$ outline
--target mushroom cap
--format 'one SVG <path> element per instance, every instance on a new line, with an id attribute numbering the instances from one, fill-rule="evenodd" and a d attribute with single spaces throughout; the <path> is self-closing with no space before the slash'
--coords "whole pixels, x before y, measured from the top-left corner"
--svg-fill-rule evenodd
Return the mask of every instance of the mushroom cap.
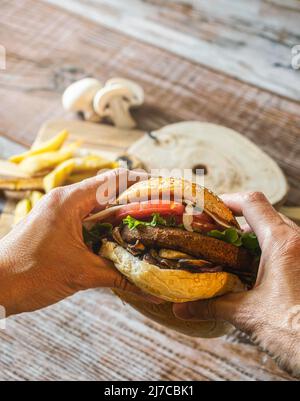
<path id="1" fill-rule="evenodd" d="M 140 85 L 133 81 L 123 78 L 116 77 L 107 81 L 106 86 L 111 87 L 115 86 L 116 85 L 120 85 L 128 88 L 132 93 L 133 94 L 131 98 L 132 99 L 131 104 L 131 106 L 139 106 L 143 104 L 144 102 L 145 96 L 143 88 Z"/>
<path id="2" fill-rule="evenodd" d="M 96 94 L 103 86 L 97 79 L 91 78 L 85 78 L 74 83 L 69 86 L 65 91 L 62 98 L 63 106 L 67 111 L 91 111 L 94 97 Z"/>
<path id="3" fill-rule="evenodd" d="M 128 110 L 135 100 L 135 95 L 128 87 L 123 85 L 116 84 L 111 86 L 106 86 L 98 91 L 94 99 L 94 110 L 99 116 L 104 117 L 111 116 L 111 112 L 110 105 L 112 101 L 119 99 L 121 103 L 122 101 L 128 103 Z"/>

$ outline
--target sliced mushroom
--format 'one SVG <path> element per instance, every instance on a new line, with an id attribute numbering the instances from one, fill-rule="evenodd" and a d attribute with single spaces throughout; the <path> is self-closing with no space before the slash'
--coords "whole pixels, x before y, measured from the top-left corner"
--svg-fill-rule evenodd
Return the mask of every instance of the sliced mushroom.
<path id="1" fill-rule="evenodd" d="M 149 254 L 154 258 L 158 260 L 160 259 L 158 253 L 155 249 L 150 249 Z"/>
<path id="2" fill-rule="evenodd" d="M 204 209 L 205 213 L 208 215 L 220 226 L 224 228 L 232 228 L 233 226 L 224 220 L 222 219 L 218 216 L 216 214 L 212 213 L 205 208 Z"/>
<path id="3" fill-rule="evenodd" d="M 94 99 L 94 111 L 102 118 L 107 118 L 115 125 L 120 128 L 129 129 L 133 128 L 137 125 L 130 113 L 130 108 L 140 106 L 144 101 L 144 91 L 140 86 L 133 82 L 125 79 L 116 78 L 107 82 L 107 83 L 103 89 L 99 90 Z"/>
<path id="4" fill-rule="evenodd" d="M 178 269 L 179 267 L 178 262 L 173 260 L 167 259 L 162 259 L 164 258 L 160 259 L 159 263 L 162 268 L 174 269 Z"/>
<path id="5" fill-rule="evenodd" d="M 149 253 L 145 255 L 144 260 L 148 262 L 149 263 L 155 264 L 164 269 L 177 269 L 178 267 L 178 263 L 176 262 L 178 261 L 161 258 L 160 257 L 157 251 L 153 249 L 151 249 Z"/>
<path id="6" fill-rule="evenodd" d="M 120 229 L 119 227 L 115 227 L 113 230 L 112 235 L 113 238 L 117 243 L 119 245 L 126 249 L 127 249 L 128 245 L 123 239 L 121 235 Z"/>
<path id="7" fill-rule="evenodd" d="M 165 259 L 175 260 L 184 259 L 193 259 L 193 257 L 185 253 L 168 249 L 160 249 L 158 256 Z"/>
<path id="8" fill-rule="evenodd" d="M 91 78 L 86 78 L 81 80 L 74 83 L 67 88 L 63 95 L 62 102 L 65 110 L 84 114 L 83 115 L 85 120 L 92 122 L 96 122 L 100 121 L 100 117 L 96 113 L 94 110 L 93 105 L 94 98 L 96 94 L 103 86 L 97 79 Z"/>
<path id="9" fill-rule="evenodd" d="M 211 263 L 205 260 L 185 259 L 173 260 L 171 259 L 161 258 L 156 250 L 152 249 L 144 255 L 143 260 L 151 264 L 157 265 L 159 267 L 163 269 L 184 270 L 190 273 L 208 273 L 206 272 L 214 273 L 223 271 L 223 266 L 215 266 Z"/>
<path id="10" fill-rule="evenodd" d="M 140 255 L 145 251 L 145 247 L 141 242 L 137 240 L 135 244 L 129 244 L 122 239 L 120 228 L 116 226 L 113 230 L 112 235 L 113 238 L 116 242 L 119 245 L 135 256 L 139 256 Z"/>
<path id="11" fill-rule="evenodd" d="M 146 249 L 144 245 L 138 240 L 137 240 L 135 244 L 129 244 L 127 247 L 128 252 L 129 252 L 135 256 L 141 255 L 145 250 Z"/>
<path id="12" fill-rule="evenodd" d="M 213 267 L 213 264 L 210 262 L 205 260 L 193 259 L 180 259 L 178 262 L 181 268 L 182 267 L 201 268 L 209 268 Z"/>

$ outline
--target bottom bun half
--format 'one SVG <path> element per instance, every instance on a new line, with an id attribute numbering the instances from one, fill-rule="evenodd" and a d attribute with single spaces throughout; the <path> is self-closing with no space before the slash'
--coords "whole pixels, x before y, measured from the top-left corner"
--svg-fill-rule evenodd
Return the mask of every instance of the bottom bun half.
<path id="1" fill-rule="evenodd" d="M 210 273 L 193 273 L 183 270 L 162 269 L 154 265 L 143 261 L 136 257 L 114 242 L 107 241 L 104 242 L 100 251 L 100 256 L 111 260 L 119 271 L 129 279 L 135 285 L 145 292 L 158 297 L 166 301 L 180 303 L 205 299 L 209 299 L 216 296 L 220 296 L 230 292 L 242 291 L 244 287 L 239 278 L 232 274 L 224 272 Z"/>
<path id="2" fill-rule="evenodd" d="M 222 336 L 228 333 L 233 327 L 229 324 L 224 322 L 206 321 L 186 321 L 178 319 L 173 313 L 172 302 L 185 302 L 211 298 L 215 296 L 223 295 L 229 292 L 236 292 L 244 289 L 243 285 L 237 276 L 226 273 L 191 273 L 181 270 L 163 270 L 154 265 L 142 261 L 132 255 L 124 249 L 115 243 L 107 241 L 103 245 L 100 252 L 101 256 L 113 261 L 117 269 L 133 283 L 145 292 L 159 297 L 167 301 L 158 305 L 143 301 L 138 297 L 133 294 L 117 290 L 113 290 L 122 300 L 147 317 L 171 329 L 189 336 L 207 338 L 213 338 Z"/>

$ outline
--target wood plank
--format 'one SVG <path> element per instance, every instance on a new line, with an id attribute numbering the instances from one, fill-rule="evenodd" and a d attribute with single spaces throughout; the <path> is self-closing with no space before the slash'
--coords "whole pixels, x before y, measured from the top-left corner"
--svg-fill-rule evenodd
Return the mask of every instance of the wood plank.
<path id="1" fill-rule="evenodd" d="M 6 159 L 14 154 L 22 153 L 26 148 L 8 139 L 0 136 L 0 159 Z M 6 200 L 3 195 L 2 196 L 0 192 L 0 238 L 4 236 L 8 231 L 11 224 L 12 219 L 8 214 L 12 212 L 12 207 L 5 208 L 6 204 Z M 4 210 L 6 213 L 2 215 L 1 214 Z"/>
<path id="2" fill-rule="evenodd" d="M 60 98 L 65 87 L 72 81 L 83 76 L 90 75 L 98 77 L 103 81 L 112 76 L 120 75 L 136 80 L 146 89 L 146 105 L 135 112 L 141 130 L 150 130 L 160 128 L 164 125 L 183 120 L 194 120 L 207 121 L 227 126 L 247 136 L 277 161 L 287 175 L 291 189 L 288 200 L 289 205 L 300 205 L 299 173 L 300 169 L 300 104 L 258 89 L 195 64 L 152 46 L 144 44 L 43 3 L 37 3 L 32 0 L 21 0 L 16 3 L 4 1 L 1 10 L 0 21 L 2 29 L 1 40 L 8 49 L 8 71 L 0 71 L 0 94 L 2 101 L 0 112 L 1 127 L 0 132 L 20 143 L 27 145 L 32 143 L 40 126 L 47 120 L 64 117 L 69 119 L 75 116 L 63 114 Z M 18 119 L 15 111 L 16 97 L 18 101 Z"/>
<path id="3" fill-rule="evenodd" d="M 174 121 L 195 119 L 223 124 L 241 132 L 261 146 L 284 167 L 292 187 L 290 202 L 299 202 L 299 144 L 300 106 L 296 103 L 257 89 L 182 59 L 169 53 L 68 14 L 56 8 L 31 0 L 8 1 L 2 0 L 0 17 L 1 39 L 8 50 L 8 69 L 0 74 L 0 94 L 2 101 L 0 112 L 1 132 L 7 136 L 27 145 L 33 141 L 40 125 L 48 119 L 60 118 L 63 114 L 60 104 L 61 93 L 69 82 L 81 76 L 94 75 L 104 80 L 113 75 L 123 75 L 135 79 L 146 88 L 147 104 L 136 115 L 142 129 L 155 129 Z M 250 343 L 248 339 L 239 334 L 211 341 L 188 338 L 160 327 L 125 307 L 106 291 L 99 290 L 80 294 L 46 310 L 9 319 L 7 331 L 0 332 L 0 379 L 7 380 L 102 380 L 159 380 L 292 380 L 276 366 L 273 361 Z"/>
<path id="4" fill-rule="evenodd" d="M 7 159 L 14 154 L 17 154 L 23 152 L 25 149 L 25 147 L 9 139 L 2 136 L 0 136 L 0 159 Z"/>
<path id="5" fill-rule="evenodd" d="M 276 368 L 273 361 L 260 352 L 252 345 L 239 343 L 236 337 L 211 340 L 192 339 L 163 328 L 139 315 L 106 290 L 99 290 L 81 294 L 43 311 L 12 318 L 7 323 L 7 330 L 0 332 L 1 367 L 0 376 L 2 380 L 70 380 L 198 380 L 202 381 L 213 380 L 287 380 L 292 379 Z"/>
<path id="6" fill-rule="evenodd" d="M 224 72 L 239 79 L 300 101 L 300 87 L 294 84 L 299 78 L 299 72 L 291 69 L 291 47 L 300 43 L 299 27 L 300 11 L 300 3 L 296 1 L 284 2 L 280 1 L 273 2 L 262 0 L 241 0 L 234 2 L 230 0 L 216 0 L 212 1 L 200 0 L 169 1 L 161 0 L 127 0 L 66 0 L 43 0 L 49 3 L 57 5 L 100 24 L 127 34 L 153 45 L 157 46 L 193 61 Z"/>
<path id="7" fill-rule="evenodd" d="M 35 141 L 36 144 L 47 141 L 58 133 L 66 129 L 70 134 L 69 141 L 83 140 L 82 149 L 92 152 L 99 152 L 103 157 L 107 157 L 110 160 L 114 160 L 119 156 L 125 153 L 127 149 L 131 144 L 139 139 L 144 135 L 144 131 L 134 130 L 121 130 L 114 127 L 102 124 L 96 124 L 80 121 L 55 120 L 44 124 L 40 130 Z M 5 198 L 0 196 L 0 238 L 7 234 L 13 223 L 13 217 L 15 202 L 9 202 L 5 208 Z M 14 154 L 21 153 L 25 148 L 5 138 L 0 137 L 0 157 L 6 158 Z M 0 174 L 7 169 L 6 165 L 2 168 L 2 164 L 0 159 Z M 4 213 L 1 215 L 2 209 Z"/>

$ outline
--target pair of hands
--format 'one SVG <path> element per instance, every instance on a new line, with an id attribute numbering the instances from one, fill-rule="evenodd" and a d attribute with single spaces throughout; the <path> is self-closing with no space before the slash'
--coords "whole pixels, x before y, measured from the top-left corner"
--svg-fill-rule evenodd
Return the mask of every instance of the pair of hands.
<path id="1" fill-rule="evenodd" d="M 147 175 L 130 173 L 130 178 L 126 170 L 115 170 L 75 185 L 54 190 L 38 204 L 28 217 L 0 242 L 0 305 L 5 307 L 7 316 L 24 312 L 30 312 L 54 304 L 82 290 L 99 287 L 116 288 L 138 294 L 151 302 L 159 302 L 159 300 L 143 294 L 126 280 L 115 268 L 111 262 L 100 258 L 89 251 L 83 241 L 82 230 L 82 220 L 98 206 L 97 193 L 99 186 L 109 188 L 111 180 L 124 183 L 124 178 L 131 186 L 137 179 L 148 179 Z M 283 216 L 277 213 L 262 194 L 258 193 L 232 195 L 223 197 L 226 204 L 238 215 L 244 215 L 250 227 L 258 236 L 262 250 L 262 255 L 258 278 L 255 288 L 247 293 L 231 294 L 223 297 L 205 301 L 173 305 L 174 314 L 179 318 L 187 320 L 226 320 L 249 335 L 265 350 L 276 357 L 281 365 L 296 375 L 300 375 L 300 295 L 299 287 L 300 277 L 300 228 Z"/>
<path id="2" fill-rule="evenodd" d="M 139 289 L 129 283 L 115 268 L 112 262 L 99 257 L 93 254 L 84 243 L 82 232 L 82 220 L 100 205 L 97 201 L 97 194 L 100 187 L 103 194 L 108 193 L 112 185 L 123 185 L 126 180 L 129 186 L 135 183 L 137 178 L 144 179 L 149 177 L 145 174 L 130 172 L 130 176 L 126 170 L 114 170 L 72 186 L 56 189 L 42 199 L 29 215 L 4 238 L 0 243 L 0 305 L 6 309 L 6 316 L 37 310 L 56 303 L 80 291 L 100 287 L 114 288 L 132 292 L 142 296 L 152 302 L 158 302 L 154 297 L 143 295 Z"/>

